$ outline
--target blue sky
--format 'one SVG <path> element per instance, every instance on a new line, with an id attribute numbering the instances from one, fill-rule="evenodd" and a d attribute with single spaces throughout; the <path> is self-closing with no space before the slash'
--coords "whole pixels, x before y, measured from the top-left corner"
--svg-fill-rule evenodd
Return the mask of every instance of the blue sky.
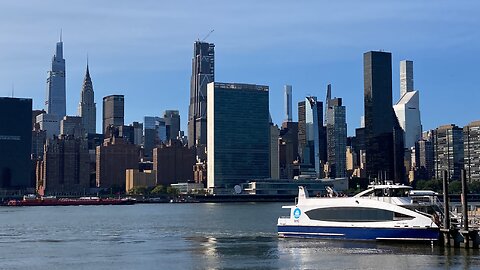
<path id="1" fill-rule="evenodd" d="M 216 44 L 216 80 L 223 82 L 238 82 L 270 85 L 270 110 L 275 123 L 280 124 L 284 118 L 283 105 L 283 84 L 293 84 L 294 119 L 298 119 L 295 104 L 307 95 L 315 95 L 324 101 L 326 85 L 331 82 L 334 96 L 342 97 L 347 108 L 347 123 L 350 136 L 360 124 L 360 118 L 363 113 L 363 53 L 370 50 L 385 50 L 393 53 L 393 95 L 395 103 L 399 95 L 399 61 L 405 59 L 414 60 L 415 88 L 420 91 L 421 114 L 424 130 L 431 129 L 443 124 L 453 123 L 462 126 L 479 119 L 480 83 L 480 1 L 385 1 L 359 1 L 355 0 L 337 1 L 226 1 L 222 0 L 210 1 L 43 1 L 1 1 L 0 6 L 0 96 L 10 96 L 14 84 L 15 96 L 34 98 L 34 108 L 43 108 L 47 73 L 60 30 L 63 29 L 64 52 L 67 68 L 67 114 L 76 115 L 88 52 L 97 105 L 97 132 L 101 125 L 102 97 L 111 94 L 124 94 L 126 99 L 126 123 L 142 120 L 144 115 L 160 115 L 165 109 L 179 109 L 182 117 L 182 128 L 186 129 L 193 42 L 214 30 L 207 40 Z"/>

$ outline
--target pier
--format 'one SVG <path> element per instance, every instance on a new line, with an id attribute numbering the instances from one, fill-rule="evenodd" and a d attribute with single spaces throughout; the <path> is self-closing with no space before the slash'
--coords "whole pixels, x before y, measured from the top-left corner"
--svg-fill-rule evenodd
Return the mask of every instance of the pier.
<path id="1" fill-rule="evenodd" d="M 443 171 L 443 197 L 444 215 L 442 225 L 440 231 L 440 235 L 439 244 L 446 247 L 461 248 L 471 248 L 478 249 L 480 245 L 480 237 L 479 233 L 480 229 L 480 203 L 468 205 L 467 194 L 468 194 L 466 176 L 466 171 L 462 170 L 461 175 L 462 191 L 460 204 L 453 205 L 450 208 L 448 189 L 449 180 L 447 171 Z"/>

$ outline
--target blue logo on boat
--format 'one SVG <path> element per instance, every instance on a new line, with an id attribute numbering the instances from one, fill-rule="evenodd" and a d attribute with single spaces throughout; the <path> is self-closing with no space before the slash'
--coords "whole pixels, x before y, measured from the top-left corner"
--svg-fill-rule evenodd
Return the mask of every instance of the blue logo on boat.
<path id="1" fill-rule="evenodd" d="M 301 210 L 298 208 L 296 208 L 293 213 L 295 219 L 298 219 L 299 218 L 301 214 Z"/>

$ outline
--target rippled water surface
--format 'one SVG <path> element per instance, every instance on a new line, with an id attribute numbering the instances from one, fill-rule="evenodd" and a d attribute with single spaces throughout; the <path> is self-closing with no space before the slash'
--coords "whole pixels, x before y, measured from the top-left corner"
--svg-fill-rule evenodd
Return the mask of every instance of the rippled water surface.
<path id="1" fill-rule="evenodd" d="M 308 240 L 304 239 L 277 239 L 276 234 L 276 218 L 286 214 L 279 203 L 230 203 L 226 204 L 142 204 L 127 206 L 84 206 L 0 208 L 0 269 L 440 269 L 480 269 L 480 255 L 478 251 L 444 249 L 427 245 L 407 245 L 387 243 Z"/>

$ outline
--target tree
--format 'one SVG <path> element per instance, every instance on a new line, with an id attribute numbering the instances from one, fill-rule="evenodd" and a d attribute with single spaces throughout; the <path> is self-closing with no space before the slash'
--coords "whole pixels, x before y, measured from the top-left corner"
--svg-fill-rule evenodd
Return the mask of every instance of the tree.
<path id="1" fill-rule="evenodd" d="M 460 194 L 462 190 L 462 186 L 461 181 L 453 181 L 449 183 L 448 191 L 449 189 L 449 194 Z"/>
<path id="2" fill-rule="evenodd" d="M 180 190 L 174 187 L 169 186 L 168 188 L 167 186 L 167 190 L 166 190 L 168 194 L 176 196 L 177 195 L 181 192 L 178 191 Z"/>
<path id="3" fill-rule="evenodd" d="M 132 195 L 148 195 L 149 193 L 149 189 L 147 187 L 143 186 L 137 186 L 139 187 L 135 187 L 131 189 L 130 189 L 128 193 Z"/>
<path id="4" fill-rule="evenodd" d="M 151 194 L 157 195 L 161 194 L 165 194 L 166 192 L 166 190 L 164 186 L 162 185 L 157 185 L 151 192 Z"/>
<path id="5" fill-rule="evenodd" d="M 476 182 L 472 182 L 468 184 L 468 189 L 469 193 L 475 194 L 479 194 L 480 192 L 480 181 L 474 181 Z"/>

